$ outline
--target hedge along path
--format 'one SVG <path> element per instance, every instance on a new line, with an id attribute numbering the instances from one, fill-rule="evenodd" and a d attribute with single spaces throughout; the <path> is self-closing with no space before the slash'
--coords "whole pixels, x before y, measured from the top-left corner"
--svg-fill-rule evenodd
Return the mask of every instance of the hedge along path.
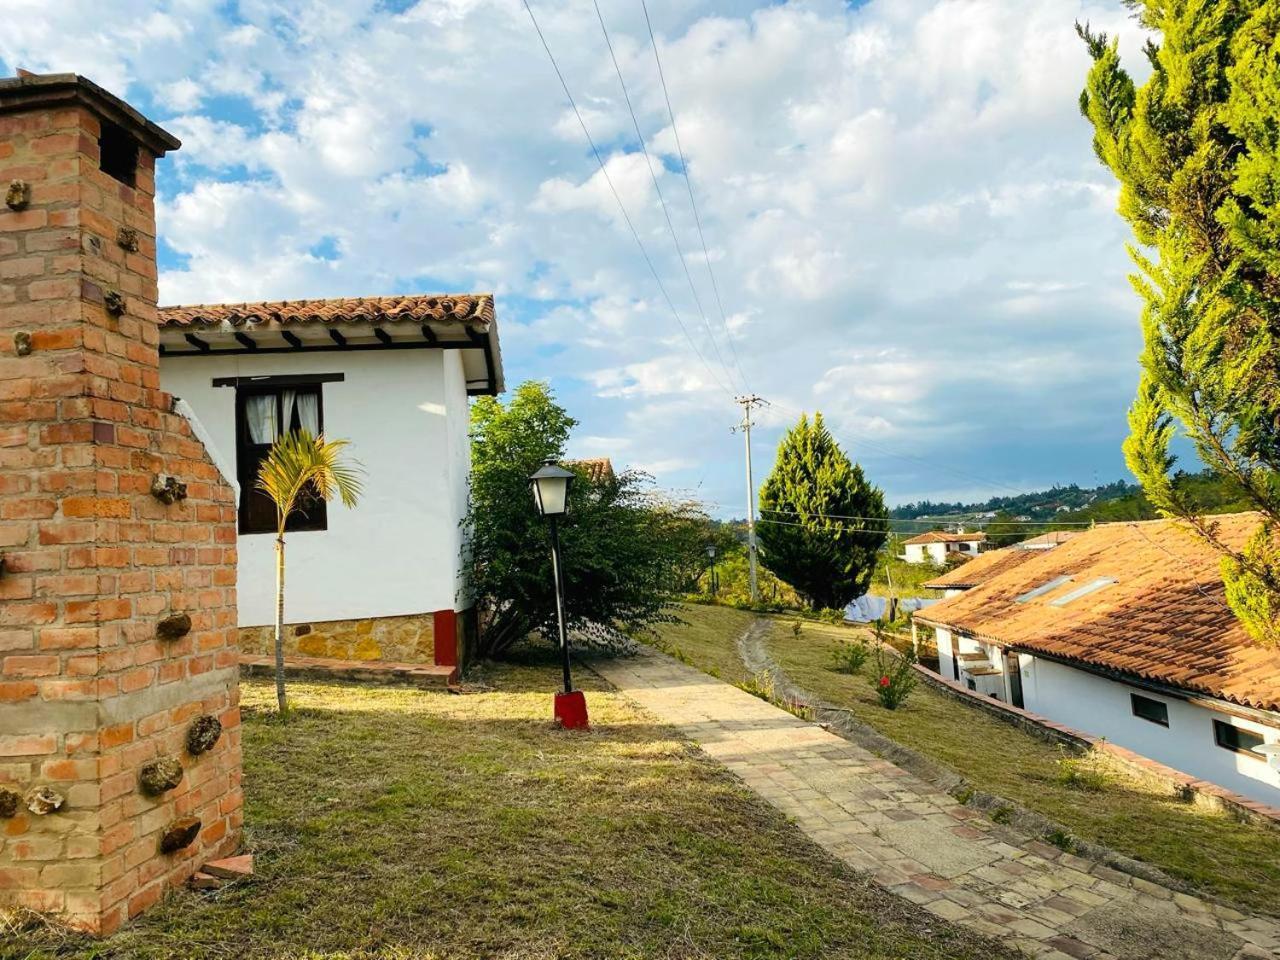
<path id="1" fill-rule="evenodd" d="M 594 662 L 593 668 L 628 697 L 693 740 L 752 789 L 793 819 L 814 841 L 855 868 L 869 873 L 879 884 L 937 916 L 1003 939 L 1031 956 L 1053 960 L 1256 960 L 1280 956 L 1280 922 L 1242 913 L 1075 856 L 1038 841 L 1021 840 L 895 764 L 740 689 L 648 648 L 634 659 Z"/>

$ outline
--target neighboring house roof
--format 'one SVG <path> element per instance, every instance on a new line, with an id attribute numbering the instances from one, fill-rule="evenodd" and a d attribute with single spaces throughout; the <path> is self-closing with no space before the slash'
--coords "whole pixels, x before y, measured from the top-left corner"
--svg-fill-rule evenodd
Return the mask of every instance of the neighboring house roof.
<path id="1" fill-rule="evenodd" d="M 1170 520 L 1103 524 L 1077 534 L 1052 550 L 1028 551 L 1029 558 L 966 593 L 938 602 L 915 616 L 918 622 L 956 631 L 1004 646 L 1037 652 L 1107 672 L 1158 683 L 1264 710 L 1280 711 L 1280 650 L 1267 650 L 1252 641 L 1226 605 L 1219 554 Z M 1240 548 L 1260 524 L 1257 513 L 1216 516 L 1217 536 L 1232 548 Z"/>
<path id="2" fill-rule="evenodd" d="M 985 552 L 967 561 L 959 567 L 923 584 L 923 588 L 936 590 L 955 589 L 970 589 L 981 585 L 1025 562 L 1034 558 L 1035 552 L 1011 547 Z"/>
<path id="3" fill-rule="evenodd" d="M 566 462 L 566 466 L 579 468 L 584 471 L 593 482 L 597 482 L 603 479 L 611 479 L 616 475 L 610 459 L 606 457 L 571 460 Z"/>
<path id="4" fill-rule="evenodd" d="M 1015 547 L 1023 549 L 1033 549 L 1060 545 L 1075 535 L 1076 531 L 1052 531 L 1018 542 Z"/>
<path id="5" fill-rule="evenodd" d="M 904 541 L 904 545 L 911 545 L 937 543 L 964 542 L 980 542 L 985 541 L 986 535 L 980 532 L 968 533 L 949 533 L 937 531 L 931 531 Z"/>
<path id="6" fill-rule="evenodd" d="M 161 353 L 166 356 L 230 353 L 286 353 L 312 350 L 461 349 L 470 394 L 500 393 L 504 387 L 493 295 L 486 293 L 473 294 L 411 295 L 160 307 Z"/>

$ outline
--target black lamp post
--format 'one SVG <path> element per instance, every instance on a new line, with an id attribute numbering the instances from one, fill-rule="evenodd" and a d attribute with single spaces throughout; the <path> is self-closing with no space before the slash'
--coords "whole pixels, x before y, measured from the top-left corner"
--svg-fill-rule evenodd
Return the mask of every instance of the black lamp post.
<path id="1" fill-rule="evenodd" d="M 713 597 L 717 596 L 718 592 L 718 582 L 715 564 L 717 550 L 715 544 L 709 544 L 706 548 L 706 553 L 709 559 L 710 567 L 710 590 Z"/>
<path id="2" fill-rule="evenodd" d="M 540 515 L 548 520 L 551 548 L 559 640 L 562 658 L 564 693 L 556 695 L 554 717 L 565 728 L 586 728 L 587 720 L 585 698 L 581 691 L 574 691 L 572 685 L 569 648 L 564 608 L 564 580 L 558 532 L 558 520 L 567 510 L 569 489 L 575 475 L 549 459 L 530 479 L 535 504 Z"/>

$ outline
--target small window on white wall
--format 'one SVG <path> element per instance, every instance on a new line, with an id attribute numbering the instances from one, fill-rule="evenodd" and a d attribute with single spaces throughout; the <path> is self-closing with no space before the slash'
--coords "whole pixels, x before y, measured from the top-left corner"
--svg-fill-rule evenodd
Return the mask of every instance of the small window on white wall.
<path id="1" fill-rule="evenodd" d="M 1167 703 L 1136 694 L 1131 694 L 1131 702 L 1132 712 L 1134 716 L 1165 727 L 1169 727 L 1168 708 Z"/>
<path id="2" fill-rule="evenodd" d="M 1217 719 L 1213 720 L 1215 742 L 1219 747 L 1262 760 L 1266 759 L 1265 755 L 1256 749 L 1264 744 L 1264 739 L 1262 735 L 1235 726 L 1227 722 Z"/>

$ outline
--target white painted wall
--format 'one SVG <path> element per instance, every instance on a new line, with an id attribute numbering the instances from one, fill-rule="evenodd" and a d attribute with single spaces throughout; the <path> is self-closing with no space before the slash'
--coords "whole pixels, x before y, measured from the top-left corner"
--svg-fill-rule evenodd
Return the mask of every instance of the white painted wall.
<path id="1" fill-rule="evenodd" d="M 326 434 L 351 440 L 350 455 L 364 465 L 364 494 L 354 511 L 330 503 L 327 531 L 294 531 L 287 536 L 286 622 L 301 622 L 409 614 L 460 608 L 462 586 L 460 521 L 465 514 L 469 468 L 467 434 L 468 406 L 459 351 L 407 350 L 161 358 L 161 388 L 189 402 L 221 451 L 235 459 L 234 387 L 212 388 L 213 377 L 343 373 L 346 380 L 321 386 Z M 238 599 L 240 625 L 267 625 L 274 620 L 274 537 L 268 533 L 239 537 Z"/>
<path id="2" fill-rule="evenodd" d="M 941 542 L 922 544 L 905 544 L 903 558 L 909 563 L 916 564 L 930 562 L 941 565 L 945 562 L 948 554 L 958 552 L 968 556 L 976 556 L 979 551 L 979 541 L 965 541 L 948 543 Z"/>
<path id="3" fill-rule="evenodd" d="M 1280 807 L 1280 774 L 1265 762 L 1215 745 L 1213 719 L 1220 719 L 1262 735 L 1267 742 L 1280 742 L 1280 730 L 1218 712 L 1177 698 L 1162 696 L 1031 654 L 1018 653 L 1025 709 L 1093 736 L 1100 737 L 1180 771 L 1224 787 L 1249 798 Z M 983 652 L 1001 672 L 1001 684 L 996 699 L 1011 703 L 1007 665 L 999 648 L 962 635 L 958 637 L 959 653 Z M 1167 728 L 1132 715 L 1130 696 L 1133 692 L 1168 704 L 1170 722 Z M 939 675 L 948 680 L 954 679 L 950 630 L 934 628 L 939 655 Z"/>
<path id="4" fill-rule="evenodd" d="M 1079 730 L 1101 737 L 1173 768 L 1230 789 L 1252 799 L 1280 806 L 1280 773 L 1269 768 L 1265 762 L 1216 746 L 1212 721 L 1217 718 L 1263 735 L 1268 742 L 1280 742 L 1280 730 L 1211 710 L 1180 699 L 1161 696 L 1049 660 L 1025 655 L 1021 657 L 1025 706 L 1029 710 Z M 1169 722 L 1167 728 L 1132 715 L 1130 693 L 1136 693 L 1168 704 Z"/>

